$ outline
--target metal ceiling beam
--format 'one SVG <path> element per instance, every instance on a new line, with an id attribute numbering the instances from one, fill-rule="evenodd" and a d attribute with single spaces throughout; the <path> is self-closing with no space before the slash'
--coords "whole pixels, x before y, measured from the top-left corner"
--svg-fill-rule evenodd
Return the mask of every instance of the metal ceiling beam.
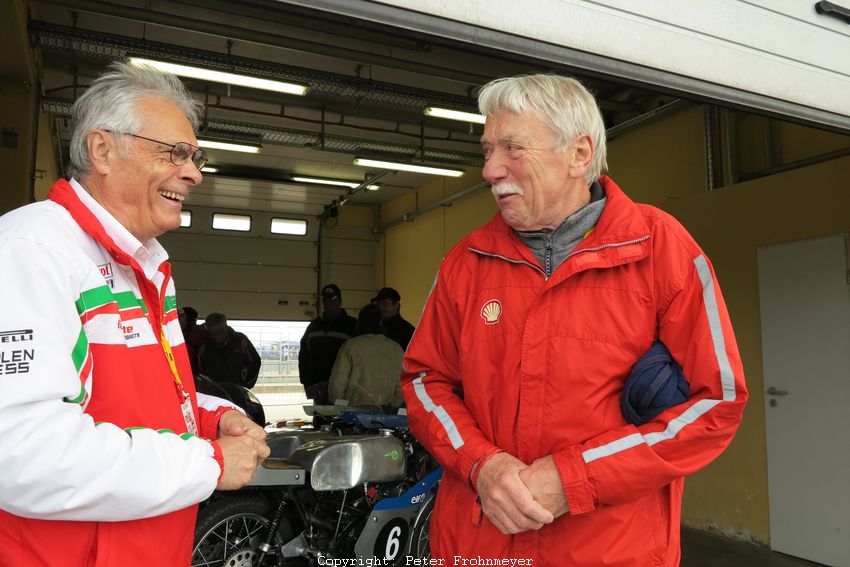
<path id="1" fill-rule="evenodd" d="M 257 75 L 267 78 L 307 84 L 313 93 L 347 99 L 356 103 L 369 102 L 397 107 L 421 110 L 429 105 L 440 104 L 474 111 L 477 103 L 472 98 L 363 79 L 230 55 L 170 45 L 157 42 L 32 21 L 30 29 L 35 46 L 44 49 L 66 51 L 111 60 L 125 59 L 129 54 L 165 59 L 187 64 Z"/>
<path id="2" fill-rule="evenodd" d="M 372 53 L 313 42 L 302 39 L 292 39 L 252 29 L 239 28 L 231 24 L 221 24 L 188 17 L 184 14 L 177 15 L 169 13 L 112 4 L 99 0 L 36 0 L 43 4 L 61 6 L 74 10 L 98 14 L 175 29 L 200 33 L 228 39 L 233 39 L 255 44 L 271 46 L 302 52 L 314 53 L 361 63 L 378 65 L 456 81 L 466 84 L 483 84 L 491 79 L 487 76 L 458 71 L 454 69 L 393 58 Z"/>
<path id="3" fill-rule="evenodd" d="M 322 134 L 317 132 L 253 123 L 211 118 L 206 123 L 204 134 L 209 136 L 278 145 L 309 148 L 346 154 L 392 156 L 409 160 L 420 158 L 421 146 L 401 144 L 325 133 L 323 142 Z M 480 153 L 467 153 L 425 147 L 423 160 L 427 161 L 475 166 L 480 167 L 483 161 Z M 72 101 L 66 99 L 44 98 L 42 102 L 42 109 L 59 117 L 69 117 Z"/>

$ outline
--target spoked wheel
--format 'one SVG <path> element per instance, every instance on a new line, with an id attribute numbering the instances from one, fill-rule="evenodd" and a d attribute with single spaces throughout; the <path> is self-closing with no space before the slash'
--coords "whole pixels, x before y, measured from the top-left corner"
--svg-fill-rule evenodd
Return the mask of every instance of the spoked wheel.
<path id="1" fill-rule="evenodd" d="M 266 535 L 273 511 L 271 505 L 265 498 L 258 496 L 241 496 L 235 497 L 225 497 L 208 502 L 199 512 L 195 533 L 191 567 L 284 567 L 283 558 L 274 553 L 282 544 L 292 539 L 292 528 L 284 516 L 273 541 L 273 552 L 268 556 L 261 566 L 257 563 L 259 551 L 258 546 Z"/>
<path id="2" fill-rule="evenodd" d="M 431 555 L 429 540 L 430 522 L 436 498 L 430 498 L 423 508 L 411 534 L 411 547 L 410 552 L 413 557 L 417 559 L 431 560 Z M 429 564 L 428 560 L 422 564 Z"/>

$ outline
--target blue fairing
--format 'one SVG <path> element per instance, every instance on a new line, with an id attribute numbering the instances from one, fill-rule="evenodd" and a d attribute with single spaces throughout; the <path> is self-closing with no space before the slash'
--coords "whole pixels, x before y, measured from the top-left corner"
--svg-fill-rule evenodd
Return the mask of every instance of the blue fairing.
<path id="1" fill-rule="evenodd" d="M 392 510 L 415 507 L 418 507 L 427 500 L 427 495 L 441 478 L 443 471 L 442 467 L 439 467 L 400 496 L 392 498 L 385 499 L 376 504 L 373 511 L 386 510 Z"/>

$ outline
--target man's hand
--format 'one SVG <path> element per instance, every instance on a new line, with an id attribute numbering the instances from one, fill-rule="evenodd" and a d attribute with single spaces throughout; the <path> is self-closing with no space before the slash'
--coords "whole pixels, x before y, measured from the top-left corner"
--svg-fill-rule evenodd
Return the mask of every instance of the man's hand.
<path id="1" fill-rule="evenodd" d="M 254 475 L 258 465 L 269 453 L 269 449 L 264 441 L 259 441 L 247 435 L 223 436 L 216 441 L 221 449 L 223 455 L 224 469 L 217 485 L 217 490 L 234 490 L 242 487 L 249 482 Z"/>
<path id="2" fill-rule="evenodd" d="M 270 448 L 265 444 L 266 434 L 263 428 L 262 428 L 241 412 L 233 410 L 224 413 L 219 421 L 219 438 L 244 436 L 249 438 L 257 443 L 257 459 L 254 465 L 258 465 L 270 455 Z"/>
<path id="3" fill-rule="evenodd" d="M 552 457 L 548 456 L 536 460 L 528 467 L 519 472 L 519 478 L 526 485 L 536 501 L 552 514 L 556 518 L 566 513 L 569 509 L 559 472 Z"/>
<path id="4" fill-rule="evenodd" d="M 479 473 L 476 486 L 481 502 L 482 510 L 490 521 L 504 534 L 512 534 L 538 529 L 554 520 L 553 515 L 539 503 L 535 501 L 531 491 L 521 480 L 520 472 L 527 468 L 525 464 L 507 453 L 503 452 L 496 455 L 485 462 Z"/>
<path id="5" fill-rule="evenodd" d="M 219 424 L 219 436 L 233 436 L 246 435 L 256 440 L 264 443 L 266 436 L 264 429 L 258 425 L 240 411 L 232 410 L 224 413 L 220 419 Z"/>

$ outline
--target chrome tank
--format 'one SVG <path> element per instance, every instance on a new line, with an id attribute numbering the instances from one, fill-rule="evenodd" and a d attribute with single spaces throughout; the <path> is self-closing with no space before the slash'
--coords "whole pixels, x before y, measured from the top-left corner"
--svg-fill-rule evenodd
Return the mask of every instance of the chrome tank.
<path id="1" fill-rule="evenodd" d="M 406 476 L 406 455 L 402 441 L 391 434 L 379 435 L 353 435 L 330 439 L 317 440 L 306 443 L 292 453 L 290 460 L 300 465 L 310 473 L 311 487 L 317 491 L 346 490 L 367 482 L 383 482 L 401 480 Z"/>
<path id="2" fill-rule="evenodd" d="M 271 451 L 270 457 L 275 458 L 288 458 L 298 449 L 303 445 L 309 442 L 321 439 L 331 439 L 340 437 L 339 433 L 332 430 L 309 430 L 292 428 L 294 429 L 281 429 L 267 433 L 266 441 Z"/>

